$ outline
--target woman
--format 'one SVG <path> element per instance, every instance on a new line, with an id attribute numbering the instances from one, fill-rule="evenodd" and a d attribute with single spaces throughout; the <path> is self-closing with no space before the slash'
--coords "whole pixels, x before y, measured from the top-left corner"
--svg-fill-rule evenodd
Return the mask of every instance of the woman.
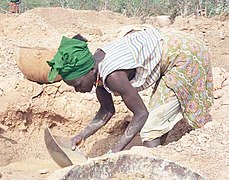
<path id="1" fill-rule="evenodd" d="M 22 2 L 19 0 L 10 0 L 9 7 L 10 5 L 10 9 L 9 12 L 12 13 L 20 13 L 19 6 L 19 4 Z"/>
<path id="2" fill-rule="evenodd" d="M 148 147 L 155 147 L 162 143 L 162 139 L 171 130 L 174 125 L 184 117 L 194 129 L 202 126 L 212 119 L 209 113 L 212 102 L 212 74 L 207 50 L 203 43 L 194 37 L 180 32 L 162 32 L 153 28 L 138 31 L 132 30 L 123 37 L 97 50 L 93 56 L 88 49 L 86 41 L 82 36 L 78 35 L 71 39 L 63 37 L 57 53 L 53 60 L 47 63 L 52 67 L 49 76 L 49 81 L 53 81 L 59 73 L 67 84 L 74 87 L 77 92 L 90 92 L 94 85 L 96 88 L 96 94 L 100 104 L 100 109 L 90 124 L 81 132 L 72 139 L 73 148 L 93 134 L 108 122 L 115 113 L 115 108 L 113 102 L 111 93 L 116 93 L 120 95 L 128 109 L 133 112 L 132 120 L 129 124 L 122 137 L 109 152 L 117 152 L 123 150 L 127 144 L 131 141 L 139 131 L 144 145 Z M 152 91 L 148 107 L 146 107 L 138 92 L 151 87 Z"/>

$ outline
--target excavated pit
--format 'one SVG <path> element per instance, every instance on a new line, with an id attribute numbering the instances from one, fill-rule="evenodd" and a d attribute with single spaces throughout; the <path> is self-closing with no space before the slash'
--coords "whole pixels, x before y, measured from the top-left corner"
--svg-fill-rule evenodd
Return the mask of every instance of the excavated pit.
<path id="1" fill-rule="evenodd" d="M 44 160 L 52 160 L 46 148 L 44 140 L 44 129 L 48 127 L 51 129 L 54 134 L 71 138 L 72 137 L 83 129 L 91 120 L 94 114 L 92 112 L 90 108 L 92 106 L 98 109 L 99 105 L 97 101 L 95 101 L 95 93 L 88 94 L 86 99 L 83 94 L 77 94 L 77 95 L 62 82 L 58 82 L 53 85 L 47 85 L 43 86 L 36 83 L 32 83 L 26 79 L 18 82 L 17 86 L 14 91 L 1 99 L 6 102 L 2 109 L 0 116 L 2 117 L 2 123 L 6 128 L 5 130 L 0 128 L 0 145 L 5 148 L 0 150 L 0 166 L 5 166 L 18 161 L 24 161 L 32 158 Z M 91 158 L 100 156 L 104 154 L 117 142 L 124 132 L 130 120 L 130 114 L 122 104 L 120 98 L 115 98 L 115 102 L 117 114 L 111 122 L 110 122 L 93 136 L 89 138 L 81 149 L 86 156 Z M 184 121 L 181 121 L 166 141 L 171 142 L 180 138 L 185 132 L 189 130 Z M 124 150 L 129 150 L 132 146 L 142 145 L 141 140 L 138 134 Z"/>

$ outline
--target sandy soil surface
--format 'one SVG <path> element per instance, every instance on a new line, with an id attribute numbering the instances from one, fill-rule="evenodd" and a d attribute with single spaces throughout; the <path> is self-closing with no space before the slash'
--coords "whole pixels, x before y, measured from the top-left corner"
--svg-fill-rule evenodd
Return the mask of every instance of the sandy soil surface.
<path id="1" fill-rule="evenodd" d="M 0 111 L 0 179 L 46 179 L 53 171 L 60 169 L 51 159 L 46 149 L 44 141 L 44 128 L 48 126 L 56 134 L 66 136 L 73 136 L 89 123 L 100 106 L 94 93 L 83 94 L 75 93 L 72 88 L 65 85 L 62 81 L 52 84 L 40 84 L 26 80 L 16 64 L 17 53 L 21 46 L 57 48 L 63 35 L 70 37 L 78 33 L 84 35 L 89 41 L 89 46 L 92 51 L 115 38 L 119 37 L 126 25 L 142 24 L 148 22 L 140 18 L 130 18 L 108 11 L 95 12 L 91 11 L 78 11 L 70 9 L 54 8 L 38 8 L 19 15 L 12 15 L 0 14 L 0 100 L 1 104 Z M 185 18 L 177 17 L 175 23 L 170 27 L 194 34 L 203 39 L 210 49 L 213 67 L 214 85 L 214 104 L 212 111 L 213 122 L 207 124 L 204 128 L 186 133 L 190 130 L 187 124 L 183 121 L 174 128 L 167 140 L 167 145 L 152 149 L 150 153 L 156 156 L 177 162 L 200 173 L 210 179 L 229 179 L 229 113 L 229 20 L 218 17 L 211 19 L 200 17 L 193 17 Z M 124 105 L 119 97 L 115 97 L 116 114 L 110 122 L 93 136 L 89 138 L 81 149 L 89 157 L 97 157 L 107 152 L 123 133 L 130 120 L 131 114 Z M 126 149 L 141 145 L 140 137 L 136 136 Z M 147 101 L 147 91 L 141 93 L 142 98 Z M 141 149 L 140 153 L 145 152 Z"/>

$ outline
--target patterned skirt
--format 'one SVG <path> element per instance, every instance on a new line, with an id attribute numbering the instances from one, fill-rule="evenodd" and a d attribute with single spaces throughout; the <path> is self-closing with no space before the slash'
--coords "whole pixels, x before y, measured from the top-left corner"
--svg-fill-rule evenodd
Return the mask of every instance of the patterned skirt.
<path id="1" fill-rule="evenodd" d="M 176 102 L 175 99 L 179 102 L 181 112 L 183 116 L 193 128 L 203 127 L 207 122 L 211 121 L 211 117 L 209 113 L 213 100 L 213 80 L 211 67 L 208 50 L 200 40 L 192 35 L 177 31 L 169 31 L 163 31 L 164 40 L 163 47 L 163 52 L 161 64 L 161 71 L 162 73 L 161 78 L 157 83 L 158 85 L 156 90 L 155 88 L 149 100 L 148 108 L 150 113 L 157 113 L 158 109 L 163 108 L 168 108 L 163 110 L 164 114 L 162 113 L 151 119 L 151 114 L 149 117 L 141 132 L 141 136 L 144 135 L 143 140 L 151 140 L 162 135 L 170 130 L 176 122 L 177 122 L 182 118 L 179 116 L 171 116 L 165 120 L 165 114 L 173 107 L 167 105 L 172 101 Z M 158 129 L 152 129 L 159 125 L 154 122 L 160 122 L 161 126 L 168 124 L 166 128 Z"/>

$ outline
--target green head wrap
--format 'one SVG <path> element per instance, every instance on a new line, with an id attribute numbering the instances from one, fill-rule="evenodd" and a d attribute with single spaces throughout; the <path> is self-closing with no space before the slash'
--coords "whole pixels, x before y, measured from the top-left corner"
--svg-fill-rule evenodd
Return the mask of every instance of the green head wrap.
<path id="1" fill-rule="evenodd" d="M 76 39 L 72 39 L 65 37 L 63 37 L 59 46 L 58 51 L 52 60 L 47 62 L 51 69 L 48 76 L 48 80 L 49 82 L 53 82 L 57 75 L 60 74 L 64 80 L 72 80 L 76 78 L 81 77 L 89 72 L 94 66 L 94 60 L 92 55 L 87 46 L 87 43 L 83 41 Z"/>
<path id="2" fill-rule="evenodd" d="M 10 2 L 17 3 L 15 2 L 19 2 L 19 0 L 10 0 Z"/>

